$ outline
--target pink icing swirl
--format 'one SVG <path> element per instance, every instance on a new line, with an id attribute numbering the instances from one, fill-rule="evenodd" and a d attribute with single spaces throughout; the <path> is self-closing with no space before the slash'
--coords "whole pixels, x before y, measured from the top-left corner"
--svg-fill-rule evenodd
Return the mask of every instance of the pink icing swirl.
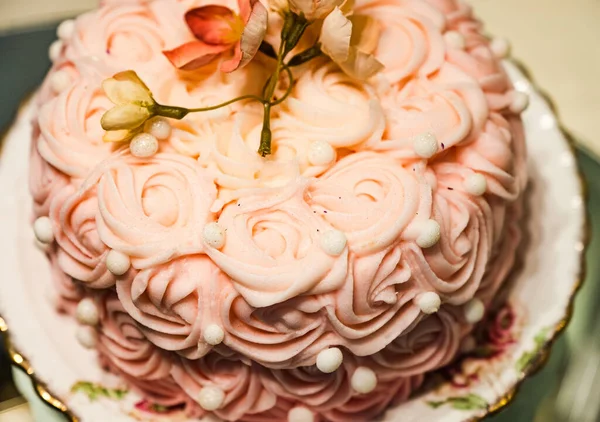
<path id="1" fill-rule="evenodd" d="M 185 10 L 174 2 L 155 1 L 144 4 L 133 2 L 105 5 L 98 10 L 80 16 L 76 21 L 75 30 L 66 49 L 66 57 L 71 60 L 89 57 L 103 63 L 114 72 L 135 68 L 142 76 L 157 75 L 170 69 L 168 61 L 162 54 L 162 50 L 186 41 L 190 36 L 185 25 L 180 24 Z"/>
<path id="2" fill-rule="evenodd" d="M 89 75 L 77 81 L 55 98 L 41 106 L 38 118 L 40 133 L 36 141 L 39 153 L 50 164 L 69 176 L 82 179 L 86 177 L 94 167 L 111 153 L 113 145 L 102 141 L 102 137 L 104 132 L 100 124 L 101 115 L 113 105 L 103 93 L 100 87 L 101 80 L 95 68 L 81 65 Z"/>
<path id="3" fill-rule="evenodd" d="M 440 294 L 444 302 L 456 305 L 462 304 L 471 299 L 479 287 L 490 258 L 495 239 L 498 234 L 494 232 L 494 218 L 490 204 L 481 197 L 474 197 L 463 191 L 462 183 L 470 171 L 452 164 L 437 167 L 438 181 L 438 189 L 434 196 L 434 207 L 433 218 L 441 225 L 441 240 L 433 247 L 423 250 L 411 242 L 403 244 L 402 249 L 408 264 L 413 271 L 413 279 L 425 290 L 433 290 Z"/>
<path id="4" fill-rule="evenodd" d="M 41 157 L 37 149 L 36 145 L 32 145 L 30 154 L 29 167 L 29 190 L 33 199 L 33 217 L 48 216 L 50 211 L 50 204 L 56 194 L 68 185 L 70 179 L 51 165 Z"/>
<path id="5" fill-rule="evenodd" d="M 382 153 L 368 152 L 359 152 L 346 157 L 336 163 L 334 167 L 309 186 L 308 195 L 312 209 L 336 229 L 345 233 L 350 250 L 358 255 L 373 254 L 385 249 L 399 240 L 401 236 L 417 215 L 426 219 L 431 207 L 431 187 L 426 183 L 421 168 L 418 172 L 412 167 L 405 167 L 400 163 Z"/>
<path id="6" fill-rule="evenodd" d="M 327 314 L 331 324 L 341 338 L 341 343 L 354 353 L 361 356 L 369 355 L 382 349 L 394 338 L 399 335 L 413 324 L 418 322 L 420 310 L 412 301 L 418 292 L 409 280 L 412 271 L 401 262 L 401 250 L 397 247 L 365 257 L 351 259 L 351 271 L 345 283 L 335 296 L 335 306 L 327 306 Z"/>
<path id="7" fill-rule="evenodd" d="M 108 161 L 100 168 L 101 174 L 98 186 L 98 208 L 97 225 L 101 240 L 107 245 L 130 256 L 133 267 L 140 269 L 150 268 L 182 255 L 198 253 L 204 250 L 202 235 L 204 226 L 213 218 L 209 210 L 216 196 L 215 186 L 208 174 L 197 162 L 190 158 L 172 154 L 161 153 L 149 158 L 142 159 L 134 157 L 127 152 L 122 152 Z"/>
<path id="8" fill-rule="evenodd" d="M 328 327 L 319 301 L 313 297 L 307 297 L 295 298 L 276 305 L 264 308 L 252 308 L 236 291 L 232 290 L 225 298 L 222 305 L 221 316 L 226 333 L 225 344 L 240 354 L 269 367 L 280 368 L 292 367 L 314 363 L 317 354 L 326 347 L 336 342 L 333 333 L 327 334 Z"/>
<path id="9" fill-rule="evenodd" d="M 370 16 L 376 19 L 383 26 L 375 56 L 385 67 L 381 74 L 391 83 L 397 83 L 411 76 L 428 75 L 436 71 L 444 63 L 445 46 L 440 30 L 445 24 L 444 16 L 439 11 L 420 0 L 402 0 L 398 1 L 384 0 L 362 0 L 357 3 L 356 14 Z"/>
<path id="10" fill-rule="evenodd" d="M 59 192 L 53 199 L 50 211 L 50 217 L 53 224 L 56 241 L 58 245 L 58 264 L 65 273 L 89 287 L 100 289 L 110 287 L 115 284 L 115 278 L 108 270 L 106 266 L 106 256 L 109 250 L 101 240 L 99 236 L 96 224 L 96 218 L 98 207 L 95 187 L 77 190 L 72 186 L 68 186 Z"/>
<path id="11" fill-rule="evenodd" d="M 272 120 L 274 130 L 285 133 L 285 136 L 304 142 L 309 141 L 326 141 L 336 148 L 353 148 L 365 142 L 373 142 L 381 138 L 384 126 L 384 120 L 382 110 L 372 90 L 347 76 L 331 63 L 314 66 L 298 77 L 291 95 L 281 106 L 278 117 Z"/>
<path id="12" fill-rule="evenodd" d="M 435 314 L 425 317 L 408 331 L 399 336 L 382 350 L 366 359 L 378 367 L 378 371 L 387 379 L 393 379 L 399 377 L 406 377 L 422 374 L 441 367 L 449 363 L 456 355 L 458 351 L 462 334 L 460 323 L 459 310 L 450 310 L 444 308 Z"/>
<path id="13" fill-rule="evenodd" d="M 206 256 L 196 255 L 177 259 L 169 263 L 156 266 L 139 272 L 134 279 L 122 279 L 117 284 L 117 291 L 124 308 L 140 324 L 140 329 L 148 339 L 162 349 L 174 351 L 189 359 L 198 359 L 212 349 L 201 337 L 202 330 L 213 318 L 218 316 L 216 305 L 222 301 L 219 296 L 225 294 L 230 282 Z"/>
<path id="14" fill-rule="evenodd" d="M 225 207 L 218 220 L 219 225 L 226 231 L 226 244 L 220 251 L 207 246 L 207 253 L 220 268 L 232 278 L 236 288 L 249 304 L 256 307 L 270 306 L 302 294 L 315 294 L 333 291 L 342 284 L 347 272 L 348 252 L 347 248 L 338 256 L 330 256 L 320 246 L 320 236 L 331 228 L 322 218 L 314 213 L 304 199 L 307 182 L 299 180 L 284 188 L 260 190 L 241 197 L 237 203 L 232 203 Z"/>
<path id="15" fill-rule="evenodd" d="M 53 299 L 53 302 L 57 311 L 71 315 L 75 314 L 76 308 L 83 295 L 83 289 L 69 276 L 61 269 L 58 260 L 58 255 L 54 250 L 49 253 L 50 266 L 52 285 L 54 291 L 51 295 Z"/>
<path id="16" fill-rule="evenodd" d="M 125 311 L 114 293 L 103 296 L 99 300 L 101 321 L 99 328 L 99 338 L 98 351 L 105 364 L 113 371 L 122 375 L 132 388 L 154 403 L 165 406 L 174 406 L 183 404 L 189 401 L 185 395 L 173 380 L 170 375 L 172 364 L 171 358 L 146 340 L 132 319 Z"/>
<path id="17" fill-rule="evenodd" d="M 275 405 L 276 396 L 263 388 L 261 378 L 257 369 L 253 366 L 246 365 L 240 361 L 228 359 L 217 354 L 212 353 L 200 360 L 192 361 L 183 359 L 173 367 L 172 374 L 178 385 L 191 397 L 198 397 L 201 389 L 208 386 L 216 386 L 225 392 L 225 398 L 221 407 L 214 412 L 217 416 L 227 421 L 236 421 L 245 415 L 257 414 L 270 409 Z M 205 413 L 201 411 L 199 416 Z"/>

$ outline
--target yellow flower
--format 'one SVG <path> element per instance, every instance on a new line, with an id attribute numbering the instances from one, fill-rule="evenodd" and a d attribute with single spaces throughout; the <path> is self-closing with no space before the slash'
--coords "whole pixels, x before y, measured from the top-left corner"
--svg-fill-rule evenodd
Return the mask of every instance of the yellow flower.
<path id="1" fill-rule="evenodd" d="M 157 105 L 150 90 L 134 71 L 130 70 L 116 74 L 111 78 L 104 80 L 102 84 L 103 89 L 107 96 L 115 105 L 102 116 L 101 123 L 102 127 L 107 131 L 103 138 L 105 142 L 120 142 L 130 140 L 133 136 L 141 131 L 145 122 L 155 115 Z"/>
<path id="2" fill-rule="evenodd" d="M 379 23 L 371 17 L 359 15 L 347 17 L 348 12 L 336 7 L 323 21 L 320 38 L 321 50 L 340 66 L 343 71 L 350 76 L 360 80 L 367 80 L 383 69 L 383 65 L 372 55 L 377 46 L 381 29 Z"/>

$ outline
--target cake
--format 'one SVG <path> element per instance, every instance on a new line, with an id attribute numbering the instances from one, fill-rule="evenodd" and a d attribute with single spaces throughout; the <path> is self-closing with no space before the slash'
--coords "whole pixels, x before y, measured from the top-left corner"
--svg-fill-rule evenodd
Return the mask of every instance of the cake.
<path id="1" fill-rule="evenodd" d="M 97 351 L 98 363 L 143 397 L 147 406 L 137 409 L 136 420 L 144 420 L 152 409 L 197 420 L 209 415 L 225 421 L 370 421 L 417 391 L 428 374 L 451 363 L 471 339 L 470 334 L 485 315 L 512 268 L 520 238 L 522 195 L 527 180 L 523 129 L 519 115 L 527 107 L 527 97 L 513 88 L 500 62 L 509 52 L 506 41 L 487 39 L 468 5 L 459 0 L 272 1 L 111 1 L 58 27 L 58 40 L 49 48 L 53 65 L 35 98 L 29 186 L 33 200 L 32 231 L 45 248 L 53 280 L 51 299 L 57 310 L 77 321 L 80 346 Z"/>

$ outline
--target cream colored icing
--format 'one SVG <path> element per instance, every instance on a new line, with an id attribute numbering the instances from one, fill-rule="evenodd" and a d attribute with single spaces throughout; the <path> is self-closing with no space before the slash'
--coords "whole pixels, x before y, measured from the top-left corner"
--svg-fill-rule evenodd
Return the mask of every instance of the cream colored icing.
<path id="1" fill-rule="evenodd" d="M 461 341 L 473 328 L 460 309 L 474 297 L 488 305 L 511 270 L 520 236 L 521 196 L 527 180 L 523 134 L 519 117 L 510 110 L 516 94 L 469 7 L 459 0 L 358 0 L 354 13 L 372 15 L 383 27 L 376 54 L 386 69 L 369 83 L 354 81 L 325 59 L 294 70 L 297 81 L 289 97 L 272 115 L 274 154 L 264 159 L 256 154 L 262 117 L 255 104 L 243 103 L 171 122 L 172 130 L 153 157 L 134 157 L 126 146 L 103 143 L 99 117 L 112 105 L 99 88 L 103 79 L 128 68 L 138 72 L 160 102 L 195 107 L 216 104 L 241 94 L 258 93 L 269 72 L 267 61 L 259 57 L 239 72 L 219 74 L 218 63 L 196 72 L 176 71 L 160 52 L 193 39 L 182 18 L 186 10 L 207 1 L 107 1 L 97 10 L 78 17 L 38 95 L 29 181 L 34 203 L 34 218 L 50 216 L 56 243 L 48 248 L 57 308 L 72 315 L 83 295 L 93 298 L 99 307 L 98 346 L 101 362 L 149 400 L 165 406 L 181 406 L 190 417 L 207 414 L 198 403 L 201 388 L 216 387 L 226 393 L 222 406 L 213 413 L 224 420 L 286 421 L 289 410 L 300 405 L 314 413 L 316 421 L 372 420 L 390 404 L 406 399 L 429 372 L 447 364 L 457 355 Z M 344 355 L 341 367 L 326 375 L 314 366 L 319 352 L 338 347 Z M 366 395 L 353 391 L 351 379 L 358 366 L 375 373 L 378 385 Z M 120 277 L 106 269 L 106 255 L 112 250 L 129 257 L 132 268 Z M 426 223 L 433 219 L 440 227 L 440 239 L 432 247 L 421 248 L 416 243 Z M 414 300 L 425 291 L 438 294 L 442 302 L 439 312 L 426 316 Z M 428 133 L 439 143 L 425 158 L 415 152 L 414 141 Z M 485 178 L 486 193 L 479 197 L 468 192 L 464 182 L 477 173 Z M 342 233 L 346 242 L 344 249 L 323 248 L 323 233 Z M 225 243 L 205 242 L 204 227 L 218 222 Z M 218 325 L 223 331 L 223 342 L 206 343 L 204 331 Z M 331 148 L 325 160 L 310 159 L 316 145 Z M 447 42 L 451 37 L 464 39 L 464 49 Z M 51 81 L 55 73 L 61 72 L 61 91 Z"/>

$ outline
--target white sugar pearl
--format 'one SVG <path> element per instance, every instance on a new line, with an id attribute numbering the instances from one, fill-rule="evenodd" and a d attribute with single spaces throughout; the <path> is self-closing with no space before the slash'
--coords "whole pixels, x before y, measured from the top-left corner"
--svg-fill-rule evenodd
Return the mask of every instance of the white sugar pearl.
<path id="1" fill-rule="evenodd" d="M 319 370 L 324 373 L 331 373 L 335 371 L 339 368 L 343 361 L 343 355 L 340 349 L 335 347 L 334 347 L 321 351 L 317 356 L 316 365 Z"/>
<path id="2" fill-rule="evenodd" d="M 78 322 L 84 325 L 94 326 L 99 323 L 99 312 L 97 306 L 91 298 L 84 298 L 78 303 L 76 311 L 76 315 Z"/>
<path id="3" fill-rule="evenodd" d="M 374 371 L 367 367 L 363 367 L 361 366 L 356 369 L 352 376 L 351 381 L 351 385 L 353 389 L 357 392 L 362 394 L 366 394 L 372 392 L 376 388 L 377 384 L 377 377 Z"/>
<path id="4" fill-rule="evenodd" d="M 329 143 L 325 141 L 315 141 L 310 144 L 308 152 L 308 160 L 312 165 L 319 166 L 325 165 L 330 163 L 334 161 L 335 157 L 335 151 Z"/>
<path id="5" fill-rule="evenodd" d="M 417 245 L 422 248 L 429 248 L 435 245 L 439 241 L 441 234 L 441 229 L 439 223 L 436 221 L 431 219 L 424 222 L 421 227 L 421 232 L 416 240 Z"/>
<path id="6" fill-rule="evenodd" d="M 50 45 L 49 50 L 49 57 L 52 62 L 56 62 L 57 60 L 60 56 L 64 45 L 62 41 L 60 40 L 56 40 Z"/>
<path id="7" fill-rule="evenodd" d="M 449 31 L 444 34 L 444 38 L 447 44 L 452 48 L 457 49 L 461 49 L 461 50 L 466 48 L 466 41 L 463 35 L 456 31 Z"/>
<path id="8" fill-rule="evenodd" d="M 199 393 L 198 400 L 198 404 L 205 410 L 209 411 L 213 411 L 219 409 L 222 405 L 225 398 L 225 394 L 223 390 L 217 387 L 213 386 L 208 386 L 202 388 Z"/>
<path id="9" fill-rule="evenodd" d="M 513 91 L 513 98 L 511 103 L 509 107 L 510 111 L 516 114 L 520 114 L 528 107 L 529 103 L 529 96 L 525 93 L 517 91 Z"/>
<path id="10" fill-rule="evenodd" d="M 476 323 L 482 320 L 485 313 L 485 307 L 482 301 L 476 298 L 474 298 L 465 304 L 463 310 L 466 321 L 472 324 Z"/>
<path id="11" fill-rule="evenodd" d="M 464 181 L 464 185 L 466 192 L 474 196 L 481 196 L 486 192 L 487 188 L 487 182 L 485 177 L 481 174 L 474 174 L 467 177 Z"/>
<path id="12" fill-rule="evenodd" d="M 158 141 L 156 137 L 150 134 L 146 133 L 140 133 L 133 138 L 130 144 L 130 150 L 133 155 L 141 158 L 150 157 L 154 155 L 158 150 Z"/>
<path id="13" fill-rule="evenodd" d="M 420 308 L 423 313 L 428 314 L 432 314 L 438 311 L 441 305 L 441 298 L 437 293 L 433 292 L 425 292 L 416 296 L 414 300 L 416 305 Z"/>
<path id="14" fill-rule="evenodd" d="M 219 326 L 215 324 L 210 324 L 204 329 L 203 336 L 205 342 L 209 344 L 214 346 L 219 344 L 223 341 L 224 337 L 224 333 L 223 329 Z"/>
<path id="15" fill-rule="evenodd" d="M 509 56 L 510 52 L 510 44 L 507 39 L 501 38 L 494 38 L 490 44 L 490 48 L 495 57 L 500 58 L 498 59 L 503 59 Z"/>
<path id="16" fill-rule="evenodd" d="M 211 222 L 204 227 L 203 234 L 204 241 L 210 246 L 214 248 L 219 249 L 223 247 L 225 243 L 225 234 L 223 230 L 219 224 L 215 222 Z"/>
<path id="17" fill-rule="evenodd" d="M 67 71 L 62 70 L 58 70 L 50 75 L 50 85 L 53 91 L 58 94 L 62 92 L 68 88 L 71 83 L 71 78 Z"/>
<path id="18" fill-rule="evenodd" d="M 291 409 L 288 414 L 288 422 L 314 422 L 314 414 L 308 409 L 304 407 L 299 406 Z"/>
<path id="19" fill-rule="evenodd" d="M 75 21 L 71 19 L 69 19 L 64 21 L 58 26 L 57 31 L 57 36 L 62 40 L 68 40 L 73 35 L 75 28 Z"/>
<path id="20" fill-rule="evenodd" d="M 44 244 L 51 244 L 54 240 L 54 235 L 52 226 L 51 221 L 48 217 L 44 216 L 36 219 L 33 226 L 34 234 L 38 241 Z"/>
<path id="21" fill-rule="evenodd" d="M 88 349 L 92 349 L 96 347 L 97 341 L 97 335 L 96 331 L 93 327 L 87 326 L 78 326 L 76 333 L 76 338 L 80 344 L 84 347 Z"/>
<path id="22" fill-rule="evenodd" d="M 340 231 L 336 230 L 331 230 L 324 232 L 321 236 L 321 247 L 327 254 L 335 256 L 339 256 L 343 252 L 346 247 L 347 241 L 345 234 Z"/>
<path id="23" fill-rule="evenodd" d="M 116 250 L 112 250 L 107 254 L 106 261 L 106 266 L 109 271 L 114 275 L 119 276 L 125 274 L 129 269 L 131 265 L 130 257 Z"/>
<path id="24" fill-rule="evenodd" d="M 171 135 L 172 129 L 171 125 L 166 118 L 159 117 L 155 117 L 147 122 L 145 126 L 145 131 L 159 140 L 163 140 L 167 139 Z"/>
<path id="25" fill-rule="evenodd" d="M 423 158 L 430 158 L 436 154 L 438 150 L 438 142 L 436 137 L 433 133 L 429 132 L 425 132 L 425 133 L 418 135 L 414 138 L 413 145 L 414 150 L 416 154 Z"/>

